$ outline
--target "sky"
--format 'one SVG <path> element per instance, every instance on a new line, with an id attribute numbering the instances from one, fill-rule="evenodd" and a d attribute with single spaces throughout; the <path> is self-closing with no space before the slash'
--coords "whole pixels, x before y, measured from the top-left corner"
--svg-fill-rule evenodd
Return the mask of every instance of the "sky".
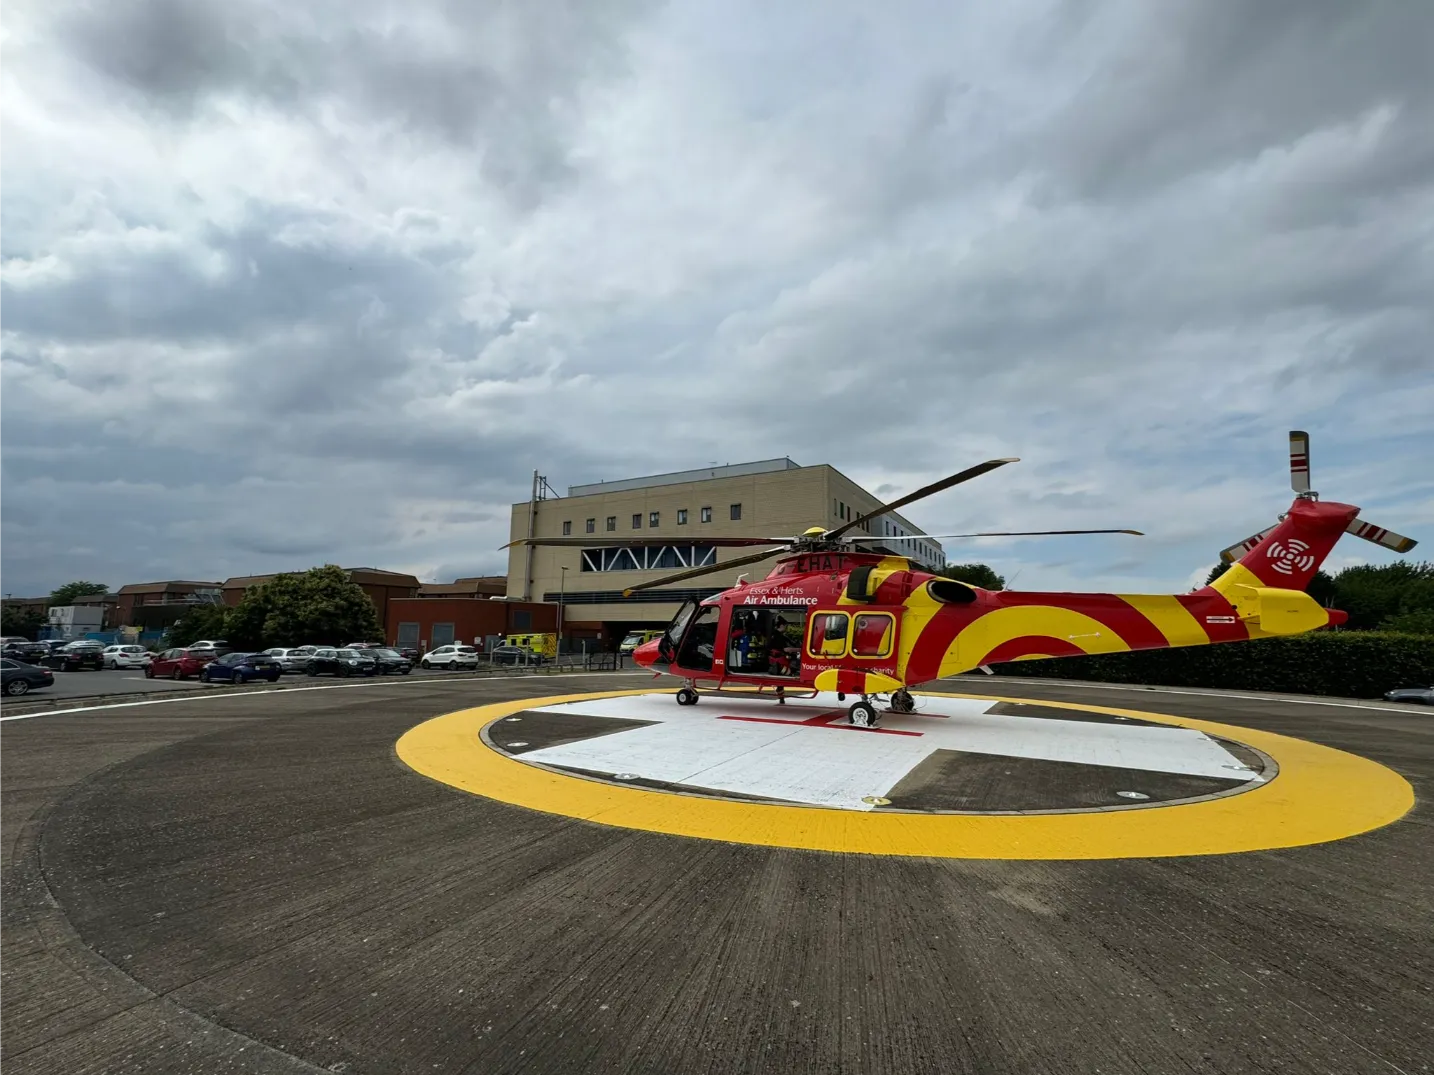
<path id="1" fill-rule="evenodd" d="M 1198 0 L 1012 0 L 1000 4 L 595 0 L 476 4 L 427 0 L 6 0 L 2 30 L 0 529 L 4 592 L 30 596 L 77 577 L 109 583 L 211 578 L 336 563 L 411 571 L 426 581 L 505 571 L 509 512 L 538 469 L 557 486 L 777 456 L 833 465 L 877 494 L 895 495 L 997 455 L 1023 460 L 905 510 L 927 532 L 1132 526 L 1148 535 L 946 543 L 949 560 L 990 562 L 1017 588 L 1181 592 L 1202 579 L 1221 548 L 1271 524 L 1288 505 L 1287 430 L 1311 432 L 1314 488 L 1434 548 L 1434 312 L 1434 4 L 1279 0 L 1230 6 Z M 1346 537 L 1329 563 L 1388 562 L 1394 554 Z"/>

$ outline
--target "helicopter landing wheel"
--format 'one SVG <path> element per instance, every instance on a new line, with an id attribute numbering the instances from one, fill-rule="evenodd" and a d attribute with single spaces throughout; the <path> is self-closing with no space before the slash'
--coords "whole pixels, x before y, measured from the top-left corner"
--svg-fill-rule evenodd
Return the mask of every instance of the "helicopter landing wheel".
<path id="1" fill-rule="evenodd" d="M 683 687 L 675 694 L 678 705 L 689 706 L 697 704 L 699 697 L 697 693 L 694 689 L 687 687 Z"/>
<path id="2" fill-rule="evenodd" d="M 878 718 L 877 710 L 866 698 L 853 704 L 849 709 L 849 721 L 852 726 L 863 728 L 875 728 Z"/>
<path id="3" fill-rule="evenodd" d="M 901 714 L 914 712 L 915 708 L 914 698 L 907 689 L 901 688 L 891 694 L 890 707 L 891 712 Z"/>

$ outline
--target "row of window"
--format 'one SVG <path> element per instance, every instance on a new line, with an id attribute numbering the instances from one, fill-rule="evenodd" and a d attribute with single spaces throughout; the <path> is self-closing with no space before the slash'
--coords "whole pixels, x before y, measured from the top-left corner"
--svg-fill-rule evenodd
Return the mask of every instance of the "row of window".
<path id="1" fill-rule="evenodd" d="M 731 503 L 729 507 L 729 520 L 740 521 L 742 517 L 742 503 Z M 709 506 L 700 507 L 700 522 L 705 524 L 713 522 L 713 508 Z M 658 510 L 647 513 L 649 528 L 658 528 L 661 524 L 661 514 Z M 678 509 L 676 513 L 676 524 L 680 526 L 689 524 L 689 509 Z M 618 516 L 606 516 L 605 526 L 606 532 L 615 532 L 618 528 Z M 643 527 L 643 513 L 632 513 L 631 518 L 631 529 L 638 530 Z M 597 518 L 586 518 L 584 525 L 585 533 L 591 534 L 596 533 Z M 571 520 L 565 520 L 562 525 L 562 536 L 571 536 L 573 524 Z"/>
<path id="2" fill-rule="evenodd" d="M 939 564 L 941 557 L 935 545 L 909 534 L 896 524 L 884 519 L 879 521 L 880 532 L 873 532 L 871 520 L 863 527 L 868 533 L 876 533 L 876 536 L 890 537 L 894 539 L 893 544 L 931 564 Z M 853 507 L 834 497 L 833 502 L 833 513 L 838 519 L 849 522 L 854 518 Z"/>
<path id="3" fill-rule="evenodd" d="M 581 572 L 627 571 L 688 568 L 710 566 L 716 563 L 715 546 L 675 544 L 660 546 L 632 546 L 581 550 Z"/>

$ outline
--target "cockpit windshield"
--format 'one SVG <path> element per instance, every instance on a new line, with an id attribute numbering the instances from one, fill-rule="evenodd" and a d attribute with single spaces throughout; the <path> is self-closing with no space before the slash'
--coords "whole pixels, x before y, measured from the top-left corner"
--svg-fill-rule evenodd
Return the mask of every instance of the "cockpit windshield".
<path id="1" fill-rule="evenodd" d="M 675 655 L 683 634 L 699 606 L 697 601 L 689 600 L 680 607 L 661 638 L 659 653 L 663 660 L 670 662 Z"/>

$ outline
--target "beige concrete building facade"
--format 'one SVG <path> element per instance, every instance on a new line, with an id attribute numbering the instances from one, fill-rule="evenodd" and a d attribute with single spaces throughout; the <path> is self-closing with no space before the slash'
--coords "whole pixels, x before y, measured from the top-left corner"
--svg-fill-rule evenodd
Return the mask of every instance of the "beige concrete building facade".
<path id="1" fill-rule="evenodd" d="M 510 540 L 538 537 L 664 539 L 661 547 L 580 548 L 514 547 L 509 550 L 508 598 L 562 603 L 566 623 L 591 629 L 664 625 L 684 599 L 709 596 L 733 585 L 740 573 L 755 581 L 767 575 L 777 558 L 623 598 L 622 589 L 691 567 L 748 556 L 750 549 L 704 546 L 705 538 L 741 536 L 795 537 L 814 525 L 828 529 L 878 507 L 881 501 L 829 465 L 803 467 L 786 458 L 571 487 L 566 495 L 512 505 Z M 884 537 L 880 548 L 935 567 L 945 562 L 942 547 L 897 513 L 890 513 L 850 533 Z"/>

